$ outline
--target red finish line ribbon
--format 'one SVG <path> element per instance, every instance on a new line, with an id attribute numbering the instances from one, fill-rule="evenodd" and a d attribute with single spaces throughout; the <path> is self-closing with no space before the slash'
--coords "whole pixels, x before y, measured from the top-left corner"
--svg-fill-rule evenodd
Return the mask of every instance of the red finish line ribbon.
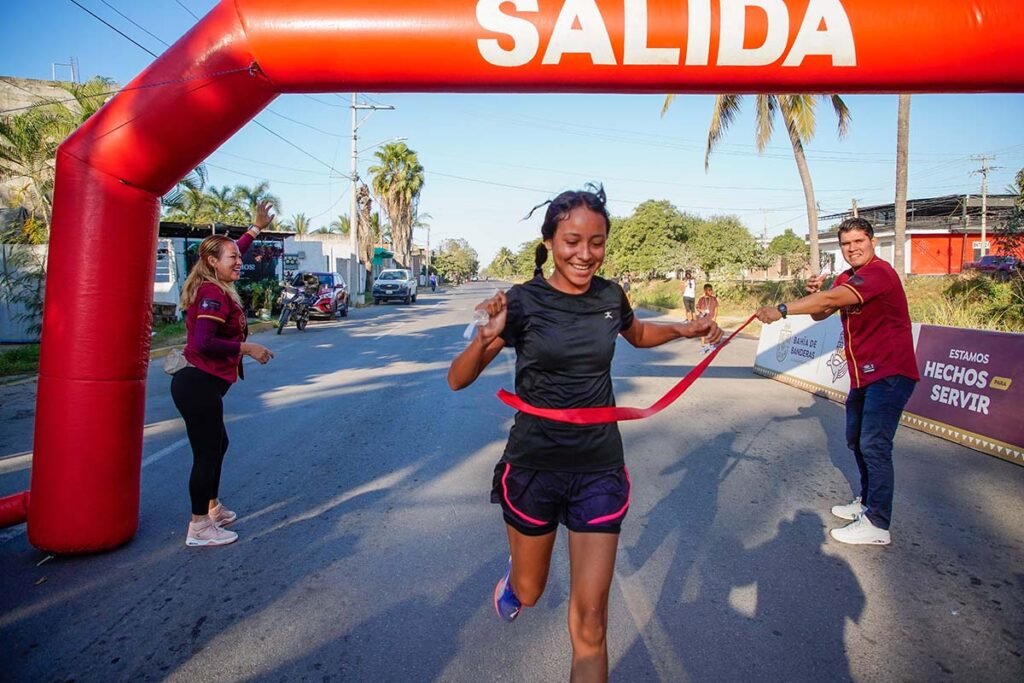
<path id="1" fill-rule="evenodd" d="M 502 402 L 521 412 L 553 421 L 584 425 L 606 423 L 647 418 L 661 411 L 679 398 L 704 372 L 721 350 L 741 331 L 754 320 L 755 316 L 751 316 L 746 322 L 733 332 L 662 397 L 648 408 L 622 407 L 613 406 L 558 409 L 534 407 L 524 402 L 515 394 L 500 389 L 496 395 Z"/>

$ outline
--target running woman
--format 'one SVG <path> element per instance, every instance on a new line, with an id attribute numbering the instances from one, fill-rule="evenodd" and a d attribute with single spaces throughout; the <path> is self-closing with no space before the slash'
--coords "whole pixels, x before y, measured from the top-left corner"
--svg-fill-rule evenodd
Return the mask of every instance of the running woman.
<path id="1" fill-rule="evenodd" d="M 183 286 L 180 305 L 186 312 L 187 342 L 183 354 L 189 364 L 175 373 L 171 383 L 171 393 L 176 407 L 184 419 L 193 457 L 189 486 L 192 514 L 186 537 L 187 546 L 212 546 L 230 544 L 237 540 L 237 534 L 222 527 L 236 520 L 237 514 L 220 503 L 219 488 L 223 459 L 229 443 L 223 419 L 223 397 L 235 381 L 243 376 L 241 361 L 246 354 L 264 365 L 274 356 L 266 347 L 246 341 L 248 332 L 245 313 L 234 283 L 239 279 L 243 254 L 259 234 L 273 219 L 268 202 L 257 205 L 253 224 L 237 243 L 225 235 L 213 235 L 200 242 L 197 260 Z"/>
<path id="2" fill-rule="evenodd" d="M 469 386 L 506 345 L 516 350 L 515 390 L 526 403 L 547 408 L 605 407 L 615 405 L 610 374 L 616 339 L 620 334 L 635 347 L 654 347 L 678 338 L 706 336 L 715 343 L 722 335 L 716 323 L 708 318 L 686 323 L 656 324 L 636 319 L 621 286 L 595 275 L 603 263 L 610 224 L 603 187 L 589 185 L 587 190 L 564 192 L 549 202 L 541 230 L 543 241 L 537 248 L 534 279 L 497 294 L 475 307 L 488 313 L 489 321 L 451 365 L 447 380 L 454 391 Z M 572 647 L 572 681 L 605 681 L 608 674 L 606 631 L 609 593 L 621 525 L 629 507 L 630 484 L 624 461 L 621 437 L 616 423 L 580 426 L 550 421 L 519 412 L 516 416 L 503 456 L 494 470 L 491 500 L 502 507 L 510 550 L 509 565 L 493 591 L 497 615 L 510 623 L 523 608 L 535 605 L 545 588 L 558 524 L 568 528 L 571 582 L 568 623 Z M 542 268 L 550 252 L 554 262 L 553 274 L 545 279 Z"/>

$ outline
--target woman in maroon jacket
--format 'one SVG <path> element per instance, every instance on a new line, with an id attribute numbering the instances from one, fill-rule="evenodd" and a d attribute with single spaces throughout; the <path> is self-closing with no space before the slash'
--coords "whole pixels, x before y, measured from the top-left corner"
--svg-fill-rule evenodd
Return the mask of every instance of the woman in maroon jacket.
<path id="1" fill-rule="evenodd" d="M 184 419 L 193 455 L 193 465 L 189 482 L 192 513 L 186 539 L 187 546 L 225 545 L 237 541 L 237 534 L 222 528 L 237 518 L 236 513 L 223 506 L 219 499 L 219 485 L 223 459 L 229 443 L 223 419 L 223 397 L 234 382 L 243 376 L 241 361 L 246 354 L 264 365 L 274 354 L 264 346 L 246 341 L 248 334 L 245 312 L 234 286 L 240 275 L 243 254 L 255 238 L 273 219 L 268 202 L 258 204 L 253 224 L 237 243 L 225 235 L 214 235 L 203 240 L 198 249 L 199 257 L 183 286 L 180 305 L 186 312 L 187 343 L 183 354 L 189 365 L 174 374 L 171 384 L 171 392 L 175 404 Z"/>

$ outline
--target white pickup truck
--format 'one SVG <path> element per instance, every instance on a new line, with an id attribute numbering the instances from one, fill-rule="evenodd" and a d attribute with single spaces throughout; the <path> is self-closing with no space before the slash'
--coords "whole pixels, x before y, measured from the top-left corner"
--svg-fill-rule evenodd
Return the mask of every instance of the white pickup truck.
<path id="1" fill-rule="evenodd" d="M 396 300 L 401 300 L 406 304 L 415 303 L 417 296 L 417 282 L 409 269 L 385 269 L 380 272 L 372 286 L 372 293 L 374 304 Z"/>

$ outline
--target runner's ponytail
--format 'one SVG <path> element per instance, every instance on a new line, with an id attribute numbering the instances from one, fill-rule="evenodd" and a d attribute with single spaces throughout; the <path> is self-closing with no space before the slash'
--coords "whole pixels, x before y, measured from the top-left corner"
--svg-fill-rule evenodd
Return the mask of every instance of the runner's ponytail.
<path id="1" fill-rule="evenodd" d="M 535 264 L 534 277 L 539 276 L 543 274 L 542 266 L 546 262 L 548 254 L 547 249 L 543 242 L 539 242 L 535 250 Z"/>

